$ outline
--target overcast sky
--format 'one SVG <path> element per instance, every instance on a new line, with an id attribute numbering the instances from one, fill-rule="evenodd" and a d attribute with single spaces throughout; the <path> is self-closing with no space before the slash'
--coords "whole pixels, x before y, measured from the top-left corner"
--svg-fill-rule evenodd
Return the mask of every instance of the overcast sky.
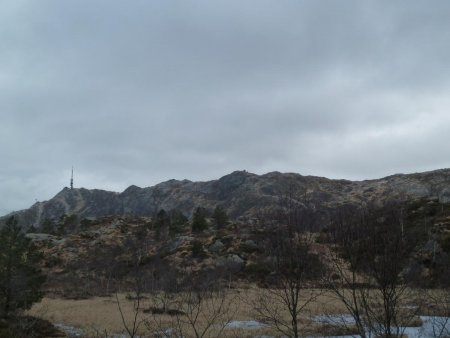
<path id="1" fill-rule="evenodd" d="M 49 199 L 69 183 L 71 166 L 75 167 L 75 186 L 121 191 L 131 184 L 146 187 L 168 179 L 210 180 L 241 169 L 260 174 L 272 171 L 290 172 L 334 178 L 363 179 L 450 167 L 450 1 L 326 1 L 272 0 L 243 1 L 53 0 L 2 0 L 0 8 L 0 214 L 28 207 L 35 202 Z"/>

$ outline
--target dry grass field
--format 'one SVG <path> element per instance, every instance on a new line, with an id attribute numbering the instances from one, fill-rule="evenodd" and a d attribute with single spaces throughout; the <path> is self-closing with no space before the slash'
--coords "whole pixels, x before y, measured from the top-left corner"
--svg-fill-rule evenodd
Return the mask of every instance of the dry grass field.
<path id="1" fill-rule="evenodd" d="M 45 298 L 39 303 L 34 305 L 28 313 L 48 320 L 54 323 L 60 323 L 81 329 L 89 336 L 94 336 L 98 333 L 119 334 L 125 332 L 123 323 L 115 295 L 110 297 L 97 297 L 79 300 L 71 300 L 56 298 Z M 234 289 L 229 291 L 226 296 L 229 305 L 226 312 L 217 321 L 207 336 L 214 337 L 220 328 L 220 322 L 232 320 L 242 321 L 261 320 L 254 308 L 257 300 L 264 291 L 255 287 L 244 289 Z M 346 310 L 329 294 L 314 290 L 305 290 L 305 297 L 310 297 L 313 293 L 317 299 L 304 310 L 301 319 L 303 330 L 307 333 L 312 335 L 321 333 L 321 329 L 308 318 L 313 315 L 327 313 L 342 313 Z M 149 309 L 154 305 L 149 297 L 144 295 L 141 302 L 137 321 L 141 323 L 138 333 L 143 336 L 158 331 L 162 328 L 169 328 L 173 326 L 176 319 L 166 314 L 154 314 L 144 313 L 143 309 Z M 277 332 L 270 327 L 254 329 L 225 328 L 220 336 L 227 337 L 248 337 L 262 335 L 278 336 Z M 119 294 L 118 298 L 126 322 L 131 326 L 134 318 L 134 301 L 129 299 L 125 294 Z M 214 305 L 206 304 L 200 314 L 200 328 L 205 327 L 205 319 L 214 309 Z M 184 325 L 188 337 L 193 334 L 189 325 Z M 283 314 L 287 320 L 287 313 Z"/>
<path id="2" fill-rule="evenodd" d="M 45 298 L 39 303 L 34 305 L 29 313 L 55 323 L 65 324 L 82 330 L 87 337 L 105 337 L 105 332 L 109 335 L 126 333 L 115 295 L 108 297 L 97 297 L 79 300 L 71 300 L 55 298 Z M 250 337 L 266 335 L 277 337 L 282 335 L 274 329 L 269 327 L 245 329 L 235 327 L 222 329 L 221 323 L 232 321 L 264 321 L 255 308 L 260 297 L 270 297 L 265 290 L 253 286 L 248 288 L 231 289 L 226 293 L 225 304 L 226 311 L 216 318 L 205 337 L 216 337 L 220 331 L 220 337 Z M 343 314 L 347 312 L 340 301 L 335 298 L 329 291 L 307 289 L 303 291 L 303 302 L 313 296 L 315 300 L 303 309 L 300 317 L 301 333 L 310 336 L 349 334 L 355 333 L 354 328 L 332 325 L 320 325 L 310 320 L 314 315 L 324 315 Z M 144 309 L 149 309 L 157 305 L 148 294 L 141 298 L 139 310 L 137 314 L 137 322 L 141 324 L 137 333 L 142 337 L 152 337 L 163 329 L 173 328 L 177 325 L 177 317 L 164 314 L 157 314 L 145 313 Z M 197 328 L 201 330 L 207 327 L 207 323 L 222 299 L 212 299 L 203 305 L 198 318 Z M 134 308 L 135 302 L 124 294 L 118 294 L 118 299 L 126 322 L 131 328 L 135 312 Z M 183 335 L 187 337 L 195 337 L 192 327 L 186 323 L 187 319 L 183 316 L 179 316 L 178 319 L 183 321 Z M 286 312 L 280 311 L 285 320 L 289 318 Z M 270 299 L 274 307 L 278 307 L 275 300 Z M 171 308 L 176 308 L 175 302 Z"/>

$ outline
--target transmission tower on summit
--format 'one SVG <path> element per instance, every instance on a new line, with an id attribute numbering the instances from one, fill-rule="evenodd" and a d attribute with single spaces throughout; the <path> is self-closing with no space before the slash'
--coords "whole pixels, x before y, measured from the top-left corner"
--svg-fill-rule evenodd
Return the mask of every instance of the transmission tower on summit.
<path id="1" fill-rule="evenodd" d="M 70 189 L 73 190 L 73 165 L 72 167 L 71 177 L 70 184 Z"/>

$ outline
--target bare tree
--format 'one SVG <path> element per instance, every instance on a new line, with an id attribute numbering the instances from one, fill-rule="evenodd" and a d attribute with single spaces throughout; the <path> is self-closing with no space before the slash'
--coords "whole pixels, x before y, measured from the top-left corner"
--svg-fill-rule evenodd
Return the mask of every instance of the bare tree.
<path id="1" fill-rule="evenodd" d="M 262 290 L 254 306 L 259 317 L 272 326 L 285 336 L 298 338 L 302 332 L 300 325 L 301 318 L 310 303 L 317 299 L 320 294 L 317 290 L 311 290 L 312 282 L 320 278 L 324 268 L 318 256 L 312 252 L 313 237 L 311 230 L 315 228 L 315 212 L 298 201 L 303 198 L 304 193 L 298 198 L 291 191 L 286 195 L 280 197 L 280 204 L 274 216 L 276 226 L 269 228 L 266 249 L 268 256 L 268 262 L 273 272 L 273 276 L 270 287 Z"/>
<path id="2" fill-rule="evenodd" d="M 311 289 L 311 281 L 319 277 L 323 267 L 317 255 L 311 253 L 310 249 L 311 239 L 308 234 L 296 235 L 291 238 L 287 238 L 286 235 L 279 234 L 272 248 L 270 259 L 274 273 L 270 287 L 261 290 L 261 292 L 254 307 L 260 318 L 275 328 L 281 333 L 289 337 L 299 337 L 302 332 L 300 325 L 301 315 L 304 314 L 309 304 L 316 300 L 320 293 L 318 290 Z"/>
<path id="3" fill-rule="evenodd" d="M 427 299 L 427 303 L 435 310 L 429 314 L 431 315 L 429 319 L 431 328 L 430 327 L 432 336 L 436 338 L 441 338 L 450 337 L 450 291 L 448 287 L 442 289 L 426 290 Z"/>
<path id="4" fill-rule="evenodd" d="M 334 294 L 338 300 L 342 302 L 349 313 L 353 318 L 358 331 L 362 338 L 367 338 L 366 327 L 364 317 L 364 304 L 366 303 L 367 293 L 363 280 L 353 267 L 357 264 L 359 256 L 354 254 L 352 247 L 355 240 L 363 237 L 363 229 L 358 226 L 360 222 L 354 221 L 355 211 L 353 207 L 342 207 L 335 216 L 331 236 L 331 240 L 335 247 L 328 257 L 330 267 L 328 277 L 328 286 Z M 337 324 L 346 326 L 350 324 L 348 321 L 338 319 Z"/>
<path id="5" fill-rule="evenodd" d="M 231 320 L 236 312 L 238 307 L 238 299 L 231 294 L 227 289 L 222 287 L 219 280 L 215 276 L 210 273 L 205 273 L 198 275 L 188 270 L 186 270 L 180 275 L 184 277 L 179 281 L 176 287 L 177 291 L 170 299 L 170 303 L 173 308 L 167 309 L 165 314 L 170 316 L 169 323 L 160 316 L 164 314 L 162 311 L 153 311 L 151 320 L 146 321 L 147 329 L 152 330 L 156 329 L 164 336 L 204 338 L 202 337 L 220 337 L 223 331 Z"/>
<path id="6" fill-rule="evenodd" d="M 131 320 L 128 313 L 124 310 L 123 305 L 120 300 L 118 292 L 116 291 L 115 297 L 123 326 L 130 338 L 136 337 L 140 327 L 145 323 L 141 313 L 143 310 L 143 306 L 142 302 L 144 297 L 144 293 L 149 290 L 149 273 L 150 269 L 145 269 L 143 263 L 146 253 L 142 245 L 142 241 L 138 238 L 127 238 L 123 243 L 123 250 L 127 253 L 129 270 L 126 276 L 124 276 L 120 282 L 128 291 L 127 298 L 128 300 L 132 301 L 132 309 Z"/>
<path id="7" fill-rule="evenodd" d="M 354 319 L 356 325 L 362 337 L 367 337 L 373 334 L 385 337 L 398 337 L 402 335 L 405 327 L 411 322 L 416 315 L 415 311 L 406 310 L 407 302 L 412 297 L 410 288 L 404 275 L 415 241 L 407 236 L 402 219 L 402 206 L 398 203 L 393 203 L 380 208 L 371 207 L 351 208 L 342 208 L 335 217 L 333 226 L 330 232 L 334 246 L 334 252 L 329 256 L 333 267 L 329 285 L 335 296 L 343 303 Z"/>
<path id="8" fill-rule="evenodd" d="M 136 337 L 140 326 L 144 323 L 144 319 L 139 315 L 142 310 L 142 305 L 143 293 L 146 287 L 146 281 L 145 276 L 140 265 L 140 255 L 138 254 L 134 256 L 133 263 L 134 263 L 131 280 L 126 283 L 128 281 L 124 281 L 126 285 L 131 285 L 131 292 L 128 293 L 126 298 L 132 302 L 132 312 L 131 319 L 127 318 L 128 314 L 124 310 L 120 300 L 118 292 L 116 292 L 115 296 L 119 312 L 123 326 L 130 338 Z"/>
<path id="9" fill-rule="evenodd" d="M 177 316 L 180 324 L 187 324 L 194 333 L 196 338 L 209 337 L 219 337 L 226 326 L 231 320 L 236 310 L 237 302 L 235 297 L 229 297 L 225 289 L 212 285 L 205 285 L 202 287 L 191 285 L 184 290 L 181 294 L 179 306 L 184 314 L 184 316 Z"/>
<path id="10" fill-rule="evenodd" d="M 133 302 L 133 311 L 132 318 L 130 321 L 126 318 L 126 314 L 122 306 L 117 292 L 115 296 L 122 323 L 125 330 L 128 334 L 130 338 L 134 338 L 137 335 L 139 328 L 143 322 L 143 320 L 139 318 L 139 313 L 141 309 L 141 293 L 138 291 L 130 297 Z"/>
<path id="11" fill-rule="evenodd" d="M 446 338 L 450 337 L 450 254 L 445 253 L 441 255 L 441 260 L 438 267 L 439 275 L 439 279 L 435 288 L 428 288 L 424 290 L 426 296 L 426 300 L 424 308 L 429 316 L 426 320 L 428 321 L 429 334 L 437 338 Z"/>

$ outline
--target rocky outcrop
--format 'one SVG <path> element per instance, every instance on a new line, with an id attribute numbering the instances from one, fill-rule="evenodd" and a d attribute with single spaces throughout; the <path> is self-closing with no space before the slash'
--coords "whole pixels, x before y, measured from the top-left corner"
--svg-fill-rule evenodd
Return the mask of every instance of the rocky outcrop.
<path id="1" fill-rule="evenodd" d="M 324 212 L 343 204 L 360 204 L 366 202 L 382 203 L 390 199 L 405 199 L 426 197 L 439 199 L 443 203 L 450 202 L 450 169 L 443 169 L 424 173 L 392 175 L 381 179 L 360 181 L 336 180 L 312 176 L 303 176 L 299 174 L 273 172 L 263 175 L 258 175 L 243 171 L 236 171 L 217 180 L 205 182 L 194 182 L 187 180 L 170 180 L 151 187 L 143 188 L 131 186 L 121 193 L 100 190 L 74 189 L 65 188 L 49 201 L 39 202 L 28 209 L 12 213 L 18 218 L 20 224 L 25 228 L 33 226 L 39 228 L 50 220 L 58 221 L 63 215 L 76 215 L 79 220 L 86 218 L 97 218 L 110 215 L 139 217 L 155 215 L 158 210 L 178 209 L 189 217 L 197 206 L 212 210 L 218 205 L 222 206 L 231 218 L 243 217 L 250 221 L 279 204 L 283 196 L 294 199 L 298 203 Z"/>

